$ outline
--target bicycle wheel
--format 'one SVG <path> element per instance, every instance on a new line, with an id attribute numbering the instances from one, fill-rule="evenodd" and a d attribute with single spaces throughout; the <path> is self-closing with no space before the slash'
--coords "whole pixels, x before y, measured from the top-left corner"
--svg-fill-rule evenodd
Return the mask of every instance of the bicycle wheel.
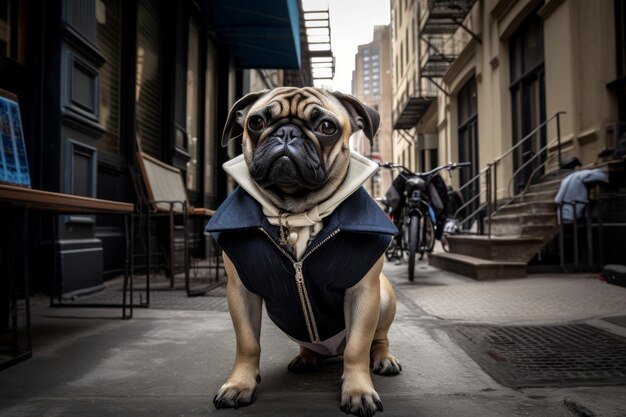
<path id="1" fill-rule="evenodd" d="M 420 233 L 420 220 L 418 214 L 414 214 L 410 216 L 409 231 L 409 241 L 408 272 L 409 282 L 414 280 L 416 251 L 418 251 L 418 245 Z"/>
<path id="2" fill-rule="evenodd" d="M 435 231 L 435 227 L 432 220 L 429 216 L 423 216 L 424 221 L 422 230 L 422 247 L 426 252 L 431 253 L 434 248 L 436 238 Z M 421 254 L 423 255 L 423 251 Z"/>

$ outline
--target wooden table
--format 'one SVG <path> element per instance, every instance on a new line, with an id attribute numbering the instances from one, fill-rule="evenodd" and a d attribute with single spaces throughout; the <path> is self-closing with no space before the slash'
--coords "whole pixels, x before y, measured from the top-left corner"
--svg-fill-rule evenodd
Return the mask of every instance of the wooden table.
<path id="1" fill-rule="evenodd" d="M 10 290 L 9 296 L 11 319 L 9 325 L 12 329 L 14 354 L 12 359 L 0 363 L 0 370 L 32 357 L 31 322 L 29 291 L 29 278 L 27 256 L 27 238 L 28 216 L 31 211 L 61 215 L 81 214 L 90 215 L 104 214 L 109 215 L 123 215 L 125 219 L 126 254 L 122 309 L 122 319 L 132 318 L 133 310 L 133 224 L 134 204 L 39 190 L 9 185 L 0 184 L 0 205 L 25 213 L 22 217 L 24 234 L 20 237 L 10 236 L 7 241 L 16 243 L 10 246 L 11 256 L 21 252 L 23 261 L 23 276 L 26 324 L 26 349 L 21 349 L 20 344 L 16 288 L 18 280 L 15 274 L 9 273 L 8 282 Z M 126 294 L 128 288 L 130 292 L 129 314 L 127 316 Z M 108 307 L 100 305 L 92 307 Z"/>

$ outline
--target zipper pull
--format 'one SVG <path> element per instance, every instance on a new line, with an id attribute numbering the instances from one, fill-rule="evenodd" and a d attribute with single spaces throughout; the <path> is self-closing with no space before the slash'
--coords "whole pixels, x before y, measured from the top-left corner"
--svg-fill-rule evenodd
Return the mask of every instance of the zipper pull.
<path id="1" fill-rule="evenodd" d="M 298 284 L 302 284 L 304 280 L 302 269 L 302 261 L 297 261 L 299 262 L 294 262 L 293 264 L 295 271 L 295 277 L 296 281 Z"/>

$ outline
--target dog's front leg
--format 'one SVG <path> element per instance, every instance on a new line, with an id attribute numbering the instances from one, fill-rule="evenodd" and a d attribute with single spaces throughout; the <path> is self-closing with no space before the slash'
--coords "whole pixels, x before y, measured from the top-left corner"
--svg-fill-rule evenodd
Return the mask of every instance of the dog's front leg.
<path id="1" fill-rule="evenodd" d="M 262 298 L 248 291 L 242 283 L 234 266 L 228 257 L 224 253 L 224 263 L 226 272 L 228 276 L 227 293 L 228 304 L 236 335 L 236 355 L 233 368 L 227 380 L 219 390 L 213 401 L 216 408 L 236 408 L 250 404 L 256 386 L 260 381 L 259 363 L 260 357 L 260 343 L 259 345 L 262 311 Z"/>
<path id="2" fill-rule="evenodd" d="M 380 283 L 379 278 L 383 264 L 382 256 L 360 282 L 345 292 L 344 309 L 347 341 L 344 353 L 344 368 L 341 401 L 341 410 L 360 416 L 371 416 L 377 411 L 382 411 L 383 407 L 378 394 L 375 390 L 371 378 L 369 366 L 371 345 L 377 325 L 379 315 L 380 293 Z"/>

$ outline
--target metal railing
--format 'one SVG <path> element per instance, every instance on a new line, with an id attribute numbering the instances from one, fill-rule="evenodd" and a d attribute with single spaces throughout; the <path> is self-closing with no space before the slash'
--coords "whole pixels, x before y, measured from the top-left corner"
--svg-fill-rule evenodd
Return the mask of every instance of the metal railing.
<path id="1" fill-rule="evenodd" d="M 565 112 L 559 111 L 539 125 L 506 151 L 459 188 L 459 193 L 465 190 L 478 189 L 476 193 L 466 200 L 464 204 L 455 212 L 455 218 L 468 209 L 473 211 L 463 216 L 460 225 L 466 228 L 472 222 L 477 222 L 477 234 L 485 234 L 491 237 L 491 220 L 494 214 L 512 202 L 515 192 L 513 185 L 520 174 L 527 173 L 521 192 L 525 193 L 537 174 L 545 171 L 545 168 L 556 159 L 560 168 L 562 164 L 560 118 Z M 524 160 L 522 164 L 514 170 L 505 189 L 505 195 L 499 199 L 498 194 L 498 170 L 510 160 L 511 165 L 515 166 L 513 159 L 525 145 L 543 131 L 552 120 L 556 125 L 556 137 L 550 141 Z M 486 234 L 481 220 L 485 217 L 489 218 Z M 550 154 L 549 150 L 556 145 L 556 153 Z"/>

